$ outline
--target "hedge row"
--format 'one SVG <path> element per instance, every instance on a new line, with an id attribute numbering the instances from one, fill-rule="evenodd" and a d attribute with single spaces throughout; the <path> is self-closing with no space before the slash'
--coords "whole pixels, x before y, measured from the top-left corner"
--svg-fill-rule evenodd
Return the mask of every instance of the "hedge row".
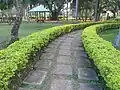
<path id="1" fill-rule="evenodd" d="M 20 71 L 25 68 L 26 64 L 28 63 L 29 57 L 32 53 L 33 56 L 37 50 L 42 48 L 48 44 L 49 42 L 50 41 L 61 35 L 65 33 L 71 32 L 72 30 L 81 29 L 82 29 L 90 25 L 95 24 L 93 23 L 82 23 L 80 24 L 73 24 L 61 26 L 54 27 L 49 29 L 43 30 L 39 32 L 34 33 L 31 35 L 29 35 L 29 36 L 18 41 L 17 41 L 11 45 L 7 48 L 3 50 L 0 51 L 0 90 L 9 90 L 8 87 L 9 82 L 11 78 L 15 75 L 15 73 Z"/>
<path id="2" fill-rule="evenodd" d="M 3 50 L 0 51 L 0 90 L 9 90 L 9 85 L 11 78 L 15 76 L 17 71 L 18 72 L 19 72 L 25 68 L 29 61 L 30 56 L 34 55 L 37 51 L 39 48 L 39 50 L 43 48 L 45 46 L 52 40 L 61 35 L 72 31 L 72 30 L 83 29 L 88 26 L 95 24 L 97 24 L 92 22 L 93 23 L 89 23 L 73 24 L 67 25 L 54 27 L 49 29 L 43 30 L 39 32 L 34 33 L 25 38 L 21 39 L 22 40 L 17 41 L 11 45 L 7 48 Z M 100 22 L 98 23 L 102 23 L 104 22 Z"/>
<path id="3" fill-rule="evenodd" d="M 99 25 L 95 25 L 88 27 L 83 31 L 82 38 L 84 45 L 85 48 L 88 54 L 95 64 L 99 70 L 100 74 L 106 82 L 107 87 L 110 88 L 107 90 L 120 90 L 120 51 L 115 49 L 112 45 L 112 43 L 104 40 L 103 39 L 99 37 L 98 33 L 102 32 L 104 30 L 114 28 L 119 28 L 120 26 L 120 24 L 97 24 Z"/>

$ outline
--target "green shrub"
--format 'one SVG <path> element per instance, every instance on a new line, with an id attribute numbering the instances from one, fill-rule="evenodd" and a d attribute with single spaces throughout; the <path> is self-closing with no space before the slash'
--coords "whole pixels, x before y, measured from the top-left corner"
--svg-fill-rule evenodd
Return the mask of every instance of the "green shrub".
<path id="1" fill-rule="evenodd" d="M 100 25 L 95 25 L 88 27 L 83 31 L 82 38 L 84 45 L 85 48 L 87 52 L 91 59 L 92 59 L 99 70 L 100 71 L 100 75 L 103 77 L 106 82 L 108 88 L 110 88 L 107 90 L 120 90 L 120 51 L 117 50 L 113 47 L 111 42 L 106 41 L 99 37 L 98 33 L 99 33 L 104 30 L 114 28 L 119 28 L 120 26 L 120 24 L 98 24 Z"/>
<path id="2" fill-rule="evenodd" d="M 72 31 L 73 30 L 83 29 L 84 28 L 91 25 L 96 24 L 98 24 L 93 22 L 92 22 L 90 23 L 73 24 L 67 25 L 54 27 L 49 29 L 43 30 L 39 32 L 34 33 L 25 38 L 21 39 L 22 40 L 17 41 L 11 45 L 7 48 L 3 50 L 0 51 L 0 90 L 9 90 L 8 86 L 9 84 L 9 82 L 14 75 L 15 77 L 16 72 L 19 72 L 25 68 L 26 68 L 26 66 L 29 61 L 28 61 L 30 57 L 31 56 L 35 54 L 35 51 L 36 53 L 38 49 L 41 49 L 49 43 L 49 41 L 50 41 L 61 35 Z M 99 22 L 99 23 L 103 23 L 104 22 Z"/>
<path id="3" fill-rule="evenodd" d="M 0 68 L 1 66 L 0 71 L 0 90 L 9 90 L 8 87 L 9 82 L 11 78 L 15 75 L 15 73 L 20 71 L 25 68 L 26 64 L 28 63 L 29 57 L 32 53 L 33 56 L 37 50 L 42 48 L 48 44 L 49 42 L 50 41 L 61 35 L 65 33 L 71 32 L 72 30 L 81 29 L 85 28 L 85 27 L 90 25 L 94 23 L 83 23 L 81 24 L 75 24 L 77 25 L 72 24 L 63 26 L 59 26 L 48 29 L 38 32 L 34 33 L 31 35 L 29 35 L 29 36 L 18 41 L 17 41 L 11 45 L 7 48 L 3 50 L 0 51 Z"/>

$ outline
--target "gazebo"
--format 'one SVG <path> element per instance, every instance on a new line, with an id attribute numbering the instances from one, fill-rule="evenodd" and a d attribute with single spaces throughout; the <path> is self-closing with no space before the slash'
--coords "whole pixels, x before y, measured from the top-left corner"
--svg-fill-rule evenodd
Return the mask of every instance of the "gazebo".
<path id="1" fill-rule="evenodd" d="M 45 8 L 43 5 L 39 5 L 41 6 L 37 6 L 33 8 L 30 10 L 29 11 L 29 15 L 33 18 L 35 18 L 37 22 L 42 21 L 42 22 L 47 19 L 45 18 L 48 17 L 50 10 Z M 34 16 L 33 17 L 33 15 L 34 15 Z"/>

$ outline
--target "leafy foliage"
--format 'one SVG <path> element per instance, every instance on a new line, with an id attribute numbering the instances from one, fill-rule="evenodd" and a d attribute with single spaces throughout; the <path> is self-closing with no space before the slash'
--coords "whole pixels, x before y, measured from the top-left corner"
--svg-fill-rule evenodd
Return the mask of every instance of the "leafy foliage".
<path id="1" fill-rule="evenodd" d="M 13 4 L 13 0 L 0 0 L 0 9 L 3 10 L 4 10 L 11 7 Z"/>
<path id="2" fill-rule="evenodd" d="M 5 49 L 0 51 L 0 68 L 1 66 L 0 71 L 0 90 L 9 90 L 8 85 L 8 84 L 10 80 L 15 74 L 15 73 L 20 71 L 23 70 L 28 63 L 30 61 L 28 61 L 30 57 L 28 56 L 33 55 L 34 55 L 36 51 L 47 45 L 49 42 L 50 41 L 63 34 L 70 32 L 74 30 L 83 29 L 88 26 L 95 24 L 96 24 L 98 23 L 90 22 L 92 23 L 88 22 L 90 23 L 73 24 L 61 26 L 54 27 L 49 29 L 41 30 L 43 31 L 37 32 L 32 34 L 27 37 L 15 42 L 16 43 L 11 44 L 8 48 Z M 102 22 L 97 22 L 100 23 L 104 23 Z"/>
<path id="3" fill-rule="evenodd" d="M 107 87 L 109 87 L 109 89 L 107 90 L 119 90 L 120 88 L 120 51 L 116 50 L 112 45 L 112 43 L 104 40 L 105 39 L 100 38 L 98 34 L 96 33 L 99 33 L 103 31 L 104 30 L 108 29 L 119 28 L 120 26 L 120 24 L 115 24 L 116 23 L 112 24 L 103 24 L 91 26 L 85 29 L 82 36 L 83 40 L 84 46 L 87 52 L 90 57 L 94 62 L 97 67 L 100 71 L 100 75 L 103 77 L 106 82 Z"/>
<path id="4" fill-rule="evenodd" d="M 12 44 L 7 48 L 1 51 L 0 52 L 0 74 L 1 72 L 0 77 L 0 90 L 7 90 L 8 88 L 8 83 L 10 79 L 14 76 L 16 71 L 19 71 L 25 68 L 25 67 L 28 62 L 28 60 L 31 52 L 33 54 L 39 49 L 40 49 L 48 44 L 48 42 L 65 33 L 71 32 L 73 30 L 85 28 L 85 27 L 90 25 L 94 23 L 80 23 L 82 24 L 78 24 L 74 25 L 74 24 L 62 26 L 55 27 L 48 29 L 32 34 L 27 37 L 15 42 L 15 43 Z"/>

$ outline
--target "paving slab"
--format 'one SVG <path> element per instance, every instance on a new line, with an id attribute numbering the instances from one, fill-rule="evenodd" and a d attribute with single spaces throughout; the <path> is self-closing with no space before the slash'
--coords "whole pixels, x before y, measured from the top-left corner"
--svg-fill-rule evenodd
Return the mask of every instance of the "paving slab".
<path id="1" fill-rule="evenodd" d="M 96 85 L 94 85 L 87 83 L 81 83 L 79 89 L 77 90 L 104 90 L 102 88 Z"/>
<path id="2" fill-rule="evenodd" d="M 43 59 L 45 59 L 48 60 L 46 59 L 50 60 L 48 59 L 53 60 L 55 56 L 55 54 L 53 53 L 43 53 L 40 58 Z"/>
<path id="3" fill-rule="evenodd" d="M 68 37 L 66 36 L 61 36 L 63 37 L 59 37 L 58 40 L 64 40 Z"/>
<path id="4" fill-rule="evenodd" d="M 60 45 L 68 46 L 71 46 L 72 43 L 71 42 L 67 42 L 63 41 L 65 42 Z"/>
<path id="5" fill-rule="evenodd" d="M 49 48 L 45 49 L 45 52 L 54 53 L 58 52 L 57 51 L 57 49 L 53 48 Z"/>
<path id="6" fill-rule="evenodd" d="M 92 67 L 91 62 L 90 61 L 86 59 L 76 58 L 77 67 L 79 68 L 86 67 Z"/>
<path id="7" fill-rule="evenodd" d="M 78 71 L 78 78 L 84 80 L 98 80 L 98 78 L 96 72 L 91 68 L 79 68 Z"/>
<path id="8" fill-rule="evenodd" d="M 71 47 L 69 46 L 62 45 L 61 44 L 60 49 L 65 50 L 66 49 L 71 50 Z"/>
<path id="9" fill-rule="evenodd" d="M 37 62 L 34 67 L 37 69 L 49 69 L 51 67 L 52 61 L 48 60 L 41 60 Z"/>
<path id="10" fill-rule="evenodd" d="M 73 50 L 76 51 L 84 51 L 84 48 L 80 47 L 82 46 L 78 47 L 76 46 L 72 46 Z"/>
<path id="11" fill-rule="evenodd" d="M 57 42 L 60 43 L 64 41 L 65 40 L 59 39 L 57 39 L 53 42 Z"/>
<path id="12" fill-rule="evenodd" d="M 67 41 L 69 40 L 64 40 L 63 43 L 72 43 L 74 41 L 71 40 Z"/>
<path id="13" fill-rule="evenodd" d="M 63 75 L 61 74 L 66 75 L 72 75 L 72 69 L 71 65 L 58 64 L 53 72 L 55 74 L 60 74 Z"/>
<path id="14" fill-rule="evenodd" d="M 73 64 L 74 63 L 73 59 L 69 56 L 59 56 L 58 55 L 57 60 L 58 63 L 67 64 Z"/>
<path id="15" fill-rule="evenodd" d="M 17 89 L 20 90 L 29 90 L 31 89 L 22 88 Z"/>
<path id="16" fill-rule="evenodd" d="M 71 50 L 59 50 L 59 55 L 67 56 L 71 56 L 72 52 Z"/>
<path id="17" fill-rule="evenodd" d="M 52 82 L 50 90 L 73 90 L 72 87 L 72 82 L 69 80 L 56 80 L 56 79 Z"/>
<path id="18" fill-rule="evenodd" d="M 75 51 L 77 52 L 74 52 L 74 57 L 80 58 L 81 56 L 84 57 L 88 57 L 86 53 L 82 51 L 83 52 L 79 51 Z"/>
<path id="19" fill-rule="evenodd" d="M 33 71 L 25 78 L 24 82 L 26 83 L 33 84 L 37 84 L 41 85 L 43 81 L 44 81 L 47 74 L 47 73 L 48 72 L 39 70 L 35 70 Z"/>
<path id="20" fill-rule="evenodd" d="M 64 39 L 67 41 L 73 41 L 75 39 L 70 37 L 68 38 Z"/>

